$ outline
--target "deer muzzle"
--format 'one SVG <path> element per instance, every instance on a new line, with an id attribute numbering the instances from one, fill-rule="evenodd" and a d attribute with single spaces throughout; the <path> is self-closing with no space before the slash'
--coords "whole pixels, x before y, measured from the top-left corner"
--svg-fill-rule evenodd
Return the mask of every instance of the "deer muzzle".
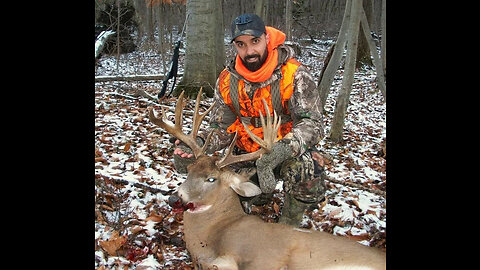
<path id="1" fill-rule="evenodd" d="M 168 198 L 168 203 L 170 207 L 172 207 L 173 210 L 172 211 L 176 213 L 182 212 L 187 210 L 191 210 L 192 212 L 196 210 L 196 208 L 200 208 L 199 206 L 192 202 L 185 203 L 182 200 L 178 195 L 174 194 Z"/>

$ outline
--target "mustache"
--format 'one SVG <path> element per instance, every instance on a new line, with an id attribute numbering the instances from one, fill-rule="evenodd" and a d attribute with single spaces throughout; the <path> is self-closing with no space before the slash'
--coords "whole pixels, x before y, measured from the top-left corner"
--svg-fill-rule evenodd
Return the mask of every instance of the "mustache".
<path id="1" fill-rule="evenodd" d="M 249 55 L 245 56 L 245 60 L 253 59 L 256 58 L 260 59 L 260 55 L 258 54 L 252 54 L 254 55 Z"/>

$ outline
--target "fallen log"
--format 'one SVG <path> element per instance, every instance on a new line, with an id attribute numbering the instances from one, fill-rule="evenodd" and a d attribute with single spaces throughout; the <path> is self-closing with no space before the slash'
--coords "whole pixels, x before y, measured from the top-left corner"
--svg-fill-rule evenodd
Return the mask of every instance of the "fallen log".
<path id="1" fill-rule="evenodd" d="M 95 59 L 99 58 L 100 55 L 104 47 L 106 42 L 109 38 L 115 34 L 115 33 L 116 32 L 108 30 L 110 31 L 102 31 L 96 39 L 95 44 Z"/>
<path id="2" fill-rule="evenodd" d="M 163 81 L 165 77 L 165 75 L 161 74 L 153 74 L 149 75 L 133 75 L 113 76 L 95 76 L 95 82 L 100 82 L 119 81 L 152 81 L 150 80 L 157 81 Z M 178 74 L 178 76 L 183 76 L 183 74 Z"/>

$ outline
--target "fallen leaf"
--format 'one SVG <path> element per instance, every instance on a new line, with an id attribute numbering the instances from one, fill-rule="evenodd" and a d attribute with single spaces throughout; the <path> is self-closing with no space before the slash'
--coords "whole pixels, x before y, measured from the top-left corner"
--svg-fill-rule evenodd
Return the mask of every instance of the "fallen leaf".
<path id="1" fill-rule="evenodd" d="M 145 221 L 150 221 L 148 220 L 155 222 L 160 222 L 162 221 L 164 217 L 161 215 L 156 214 L 153 210 L 147 218 L 145 218 Z"/>
<path id="2" fill-rule="evenodd" d="M 279 212 L 280 208 L 278 204 L 274 202 L 273 207 L 274 210 L 277 215 L 279 214 Z"/>
<path id="3" fill-rule="evenodd" d="M 137 226 L 132 227 L 130 230 L 132 234 L 133 235 L 134 235 L 145 230 L 143 227 L 137 225 Z"/>
<path id="4" fill-rule="evenodd" d="M 99 241 L 100 246 L 111 256 L 116 256 L 116 253 L 119 248 L 127 241 L 127 235 L 119 236 L 117 231 L 114 231 L 111 236 L 109 240 L 103 241 Z"/>
<path id="5" fill-rule="evenodd" d="M 333 210 L 328 214 L 328 218 L 332 218 L 335 217 L 335 216 L 343 211 L 342 208 L 337 208 Z"/>
<path id="6" fill-rule="evenodd" d="M 128 152 L 130 149 L 131 145 L 132 144 L 128 142 L 128 143 L 125 144 L 124 148 L 124 152 Z"/>

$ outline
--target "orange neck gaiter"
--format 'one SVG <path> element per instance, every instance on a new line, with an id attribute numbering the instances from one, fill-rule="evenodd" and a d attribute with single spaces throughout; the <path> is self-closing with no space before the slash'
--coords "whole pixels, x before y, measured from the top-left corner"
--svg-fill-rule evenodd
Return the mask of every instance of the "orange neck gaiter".
<path id="1" fill-rule="evenodd" d="M 285 34 L 279 30 L 269 26 L 266 26 L 266 33 L 269 34 L 269 41 L 267 45 L 268 56 L 264 64 L 257 71 L 253 72 L 247 69 L 243 64 L 239 56 L 236 56 L 235 70 L 242 76 L 247 80 L 251 82 L 261 82 L 265 81 L 270 78 L 273 72 L 278 64 L 278 53 L 277 49 L 278 45 L 283 44 L 286 38 Z"/>

